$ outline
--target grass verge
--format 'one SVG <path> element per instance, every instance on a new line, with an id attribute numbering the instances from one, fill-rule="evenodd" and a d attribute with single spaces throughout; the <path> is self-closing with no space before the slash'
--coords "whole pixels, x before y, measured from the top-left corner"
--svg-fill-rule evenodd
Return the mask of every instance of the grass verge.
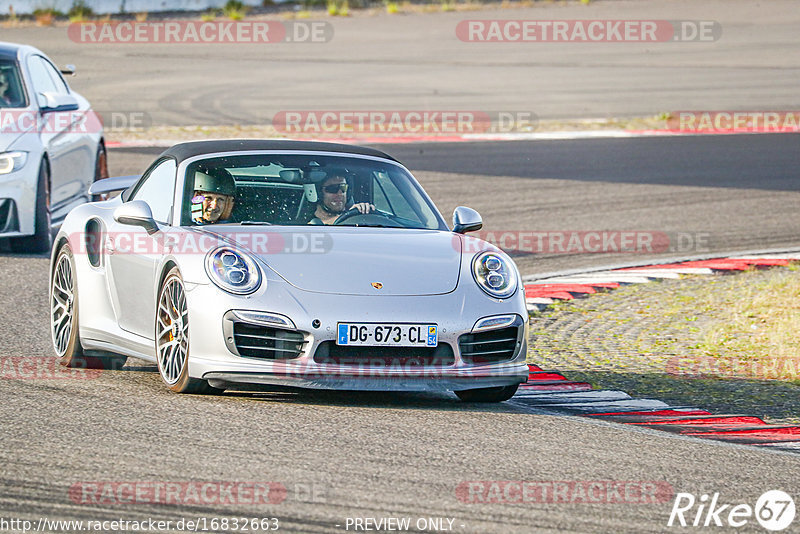
<path id="1" fill-rule="evenodd" d="M 800 351 L 796 333 L 800 324 L 800 270 L 793 266 L 728 275 L 696 277 L 623 287 L 617 290 L 566 303 L 531 318 L 532 334 L 529 362 L 564 372 L 570 379 L 587 381 L 598 387 L 620 389 L 638 397 L 651 397 L 677 405 L 691 405 L 716 412 L 757 414 L 775 422 L 800 422 Z"/>

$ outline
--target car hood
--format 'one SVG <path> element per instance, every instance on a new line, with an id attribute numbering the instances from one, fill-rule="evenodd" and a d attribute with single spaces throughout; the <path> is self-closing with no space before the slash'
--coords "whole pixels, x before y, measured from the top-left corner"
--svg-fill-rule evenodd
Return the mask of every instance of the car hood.
<path id="1" fill-rule="evenodd" d="M 0 152 L 4 152 L 8 150 L 19 137 L 24 134 L 17 131 L 6 131 L 0 130 Z"/>
<path id="2" fill-rule="evenodd" d="M 206 226 L 203 231 L 234 241 L 260 259 L 290 284 L 302 290 L 330 294 L 399 296 L 444 294 L 454 291 L 458 283 L 461 257 L 461 241 L 451 233 L 433 230 L 340 227 L 334 228 L 216 226 L 212 229 Z"/>

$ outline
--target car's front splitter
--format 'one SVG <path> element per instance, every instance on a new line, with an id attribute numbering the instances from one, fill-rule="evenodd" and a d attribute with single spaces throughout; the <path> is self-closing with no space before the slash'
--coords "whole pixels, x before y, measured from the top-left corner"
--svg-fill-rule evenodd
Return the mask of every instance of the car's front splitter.
<path id="1" fill-rule="evenodd" d="M 261 372 L 211 371 L 202 375 L 211 385 L 218 387 L 229 387 L 233 384 L 257 384 L 319 389 L 343 390 L 382 391 L 454 391 L 514 385 L 527 381 L 528 368 L 524 362 L 499 365 L 477 369 L 458 369 L 424 368 L 415 370 L 393 369 L 345 368 L 341 367 L 305 369 L 288 367 L 281 371 Z"/>

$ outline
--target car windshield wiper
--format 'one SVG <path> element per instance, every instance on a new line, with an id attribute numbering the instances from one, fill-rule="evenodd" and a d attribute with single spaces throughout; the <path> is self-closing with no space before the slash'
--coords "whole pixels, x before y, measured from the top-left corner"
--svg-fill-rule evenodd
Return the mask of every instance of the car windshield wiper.
<path id="1" fill-rule="evenodd" d="M 379 223 L 358 223 L 356 224 L 341 224 L 336 226 L 364 227 L 387 228 L 403 228 L 399 226 L 388 225 Z"/>
<path id="2" fill-rule="evenodd" d="M 264 221 L 260 221 L 248 220 L 247 221 L 243 221 L 239 224 L 244 225 L 272 225 L 272 223 Z"/>

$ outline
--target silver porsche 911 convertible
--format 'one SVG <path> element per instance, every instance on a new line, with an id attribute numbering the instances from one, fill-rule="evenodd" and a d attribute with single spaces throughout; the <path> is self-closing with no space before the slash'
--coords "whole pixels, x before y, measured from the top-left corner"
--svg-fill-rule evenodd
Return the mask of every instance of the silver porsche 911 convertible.
<path id="1" fill-rule="evenodd" d="M 247 384 L 349 390 L 453 391 L 465 402 L 500 402 L 510 398 L 527 378 L 526 353 L 527 314 L 520 276 L 512 260 L 496 247 L 464 234 L 482 227 L 480 215 L 466 207 L 456 208 L 451 230 L 414 177 L 397 160 L 377 150 L 327 143 L 284 141 L 232 140 L 181 143 L 163 152 L 141 176 L 109 178 L 92 185 L 91 195 L 122 193 L 109 200 L 82 205 L 70 212 L 56 237 L 51 256 L 51 331 L 55 351 L 63 366 L 111 368 L 121 366 L 129 356 L 155 362 L 165 385 L 175 392 L 214 392 Z"/>

